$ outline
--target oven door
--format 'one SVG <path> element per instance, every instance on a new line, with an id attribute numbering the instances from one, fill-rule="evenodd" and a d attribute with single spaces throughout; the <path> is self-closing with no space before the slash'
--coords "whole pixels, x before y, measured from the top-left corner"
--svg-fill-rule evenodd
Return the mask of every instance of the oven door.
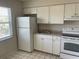
<path id="1" fill-rule="evenodd" d="M 70 54 L 75 56 L 79 56 L 79 40 L 69 39 L 71 38 L 67 39 L 69 38 L 65 39 L 61 39 L 61 53 L 65 53 Z"/>

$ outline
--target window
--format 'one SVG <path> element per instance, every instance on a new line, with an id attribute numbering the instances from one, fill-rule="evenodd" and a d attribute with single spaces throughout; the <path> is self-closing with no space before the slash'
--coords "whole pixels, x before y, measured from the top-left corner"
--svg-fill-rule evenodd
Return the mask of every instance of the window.
<path id="1" fill-rule="evenodd" d="M 10 8 L 0 7 L 0 40 L 1 38 L 10 37 L 12 33 L 12 29 L 11 16 L 11 12 Z"/>

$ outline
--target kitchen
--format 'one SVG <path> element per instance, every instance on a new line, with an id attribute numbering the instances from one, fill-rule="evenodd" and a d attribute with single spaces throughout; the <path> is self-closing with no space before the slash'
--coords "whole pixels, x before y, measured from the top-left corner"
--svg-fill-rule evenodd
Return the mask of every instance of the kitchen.
<path id="1" fill-rule="evenodd" d="M 18 1 L 15 6 L 13 6 L 15 4 L 11 5 L 14 7 L 15 10 L 14 16 L 16 13 L 16 17 L 13 18 L 17 19 L 13 21 L 14 26 L 15 30 L 14 28 L 15 42 L 14 39 L 12 43 L 12 40 L 6 47 L 5 44 L 7 44 L 5 43 L 3 44 L 2 42 L 0 43 L 5 46 L 3 46 L 1 50 L 2 50 L 5 52 L 2 52 L 3 56 L 4 54 L 6 55 L 7 51 L 11 52 L 9 50 L 5 50 L 7 46 L 10 48 L 11 51 L 16 51 L 17 49 L 22 50 L 22 51 L 14 53 L 13 57 L 11 54 L 12 58 L 16 59 L 17 56 L 17 59 L 24 59 L 23 56 L 27 59 L 31 59 L 31 56 L 32 56 L 32 59 L 37 57 L 35 57 L 31 54 L 37 53 L 38 56 L 39 54 L 42 55 L 36 58 L 39 59 L 47 59 L 45 58 L 52 59 L 60 59 L 58 58 L 65 59 L 79 59 L 79 55 L 78 51 L 79 52 L 78 46 L 79 42 L 78 44 L 79 26 L 78 27 L 79 22 L 79 9 L 78 11 L 79 7 L 78 7 L 79 5 L 78 0 L 72 0 L 68 1 L 68 0 L 65 1 L 61 0 L 63 1 L 53 0 L 54 1 L 50 0 L 48 1 L 42 0 L 44 1 L 40 0 L 32 0 L 26 1 L 24 0 L 19 2 L 21 3 L 20 5 Z M 25 43 L 22 39 L 22 41 L 19 39 L 21 39 L 25 38 L 23 39 L 28 38 L 33 40 L 31 42 L 31 40 Z M 32 17 L 32 15 L 35 18 L 37 15 L 37 19 L 35 20 L 31 19 Z M 27 46 L 31 43 L 32 46 L 28 49 Z M 6 59 L 10 56 L 5 56 L 5 57 L 2 58 L 5 59 Z M 26 26 L 27 27 L 29 28 L 28 31 L 26 30 Z M 26 57 L 26 55 L 27 55 L 30 54 L 29 57 Z M 12 1 L 8 2 L 9 3 L 13 3 L 13 1 L 11 2 Z M 29 51 L 35 53 L 29 53 Z M 29 33 L 32 33 L 32 38 L 31 35 Z M 17 8 L 18 8 L 20 10 L 18 11 Z M 29 29 L 31 29 L 31 31 L 29 31 Z M 34 35 L 32 32 L 34 31 Z M 23 48 L 25 48 L 24 50 L 23 52 Z M 19 8 L 22 8 L 22 10 L 20 9 Z M 18 13 L 18 14 L 17 16 L 17 11 Z M 10 45 L 12 45 L 10 46 L 8 46 L 8 45 Z M 7 3 L 3 3 L 6 4 L 7 4 Z M 28 20 L 30 19 L 31 21 Z M 7 42 L 8 44 L 8 42 L 6 39 Z M 21 11 L 21 15 L 20 13 Z M 35 17 L 34 16 L 33 15 L 35 15 Z M 27 26 L 25 25 L 27 24 Z M 32 28 L 33 26 L 33 30 Z M 34 37 L 34 41 L 33 39 Z M 29 17 L 26 17 L 27 16 Z M 12 46 L 14 46 L 12 47 L 11 46 Z M 36 51 L 33 51 L 34 50 Z"/>

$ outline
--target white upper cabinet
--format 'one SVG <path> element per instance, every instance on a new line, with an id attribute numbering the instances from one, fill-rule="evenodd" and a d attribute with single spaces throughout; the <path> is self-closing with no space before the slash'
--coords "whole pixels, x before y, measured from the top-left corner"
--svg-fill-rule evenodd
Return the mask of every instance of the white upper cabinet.
<path id="1" fill-rule="evenodd" d="M 37 9 L 37 23 L 48 24 L 49 11 L 49 8 L 47 7 L 40 7 L 38 8 Z"/>
<path id="2" fill-rule="evenodd" d="M 76 4 L 76 14 L 79 18 L 79 4 Z"/>
<path id="3" fill-rule="evenodd" d="M 71 19 L 74 15 L 75 17 L 75 6 L 77 5 L 73 4 L 66 4 L 65 7 L 65 19 Z"/>
<path id="4" fill-rule="evenodd" d="M 64 5 L 57 5 L 55 6 L 51 6 L 50 9 L 50 14 L 49 12 L 50 16 L 49 23 L 52 24 L 63 24 L 64 22 Z"/>
<path id="5" fill-rule="evenodd" d="M 65 16 L 64 20 L 79 20 L 79 4 L 65 4 Z"/>
<path id="6" fill-rule="evenodd" d="M 37 12 L 36 13 L 36 8 L 25 8 L 24 10 L 24 14 L 36 14 Z"/>

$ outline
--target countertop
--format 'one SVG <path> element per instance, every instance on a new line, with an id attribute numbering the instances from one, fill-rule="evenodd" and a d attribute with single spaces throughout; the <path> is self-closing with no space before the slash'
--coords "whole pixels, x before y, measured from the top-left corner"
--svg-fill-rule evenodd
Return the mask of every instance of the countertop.
<path id="1" fill-rule="evenodd" d="M 34 33 L 37 34 L 47 35 L 51 35 L 62 36 L 62 32 L 56 31 L 46 32 L 48 33 L 41 31 L 43 32 Z"/>

